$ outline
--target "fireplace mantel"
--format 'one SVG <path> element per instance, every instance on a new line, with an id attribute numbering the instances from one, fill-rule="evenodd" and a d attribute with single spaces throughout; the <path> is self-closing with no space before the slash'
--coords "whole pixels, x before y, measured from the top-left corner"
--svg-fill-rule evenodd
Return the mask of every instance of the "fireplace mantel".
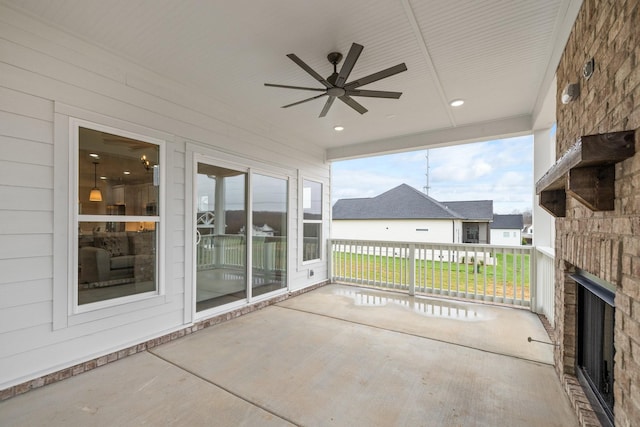
<path id="1" fill-rule="evenodd" d="M 555 217 L 564 217 L 566 213 L 566 194 L 570 195 L 592 210 L 596 211 L 613 210 L 615 195 L 614 189 L 615 173 L 615 164 L 630 157 L 635 154 L 635 131 L 623 131 L 603 134 L 583 136 L 578 139 L 575 144 L 566 151 L 536 184 L 536 193 L 540 195 L 539 205 Z"/>

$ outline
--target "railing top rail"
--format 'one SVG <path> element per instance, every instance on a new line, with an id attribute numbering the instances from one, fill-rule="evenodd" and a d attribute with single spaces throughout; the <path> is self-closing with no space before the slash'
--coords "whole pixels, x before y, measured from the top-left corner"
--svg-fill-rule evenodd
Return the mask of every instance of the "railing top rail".
<path id="1" fill-rule="evenodd" d="M 361 240 L 363 239 L 330 239 L 330 243 L 347 243 L 372 246 L 387 246 L 391 245 L 408 247 L 410 245 L 414 245 L 417 247 L 440 247 L 450 249 L 465 249 L 472 248 L 479 249 L 498 250 L 511 251 L 515 250 L 519 252 L 523 252 L 528 253 L 532 251 L 534 247 L 525 245 L 521 246 L 496 245 L 486 244 L 460 243 L 437 243 L 421 242 L 399 241 Z"/>

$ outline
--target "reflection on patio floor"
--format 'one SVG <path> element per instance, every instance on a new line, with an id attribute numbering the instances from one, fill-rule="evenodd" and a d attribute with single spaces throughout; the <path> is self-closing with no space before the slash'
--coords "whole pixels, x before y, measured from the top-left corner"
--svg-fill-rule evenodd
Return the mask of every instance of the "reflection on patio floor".
<path id="1" fill-rule="evenodd" d="M 444 299 L 426 298 L 415 298 L 411 299 L 407 298 L 403 295 L 385 294 L 378 291 L 358 288 L 336 288 L 335 293 L 337 295 L 352 297 L 356 305 L 363 306 L 385 306 L 388 304 L 396 304 L 400 306 L 410 308 L 416 313 L 428 316 L 465 320 L 480 320 L 484 317 L 475 310 L 473 305 L 466 304 Z"/>

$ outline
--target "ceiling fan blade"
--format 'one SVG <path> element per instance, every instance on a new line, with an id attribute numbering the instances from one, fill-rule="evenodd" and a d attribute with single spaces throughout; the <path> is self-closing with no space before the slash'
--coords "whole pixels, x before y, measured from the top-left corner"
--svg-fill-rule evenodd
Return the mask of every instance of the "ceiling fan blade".
<path id="1" fill-rule="evenodd" d="M 345 95 L 354 96 L 360 96 L 369 97 L 382 98 L 399 99 L 403 92 L 380 91 L 372 90 L 348 90 Z"/>
<path id="2" fill-rule="evenodd" d="M 344 90 L 350 90 L 355 89 L 361 86 L 372 83 L 379 80 L 383 79 L 407 70 L 405 63 L 402 63 L 397 65 L 351 82 L 344 86 Z"/>
<path id="3" fill-rule="evenodd" d="M 329 97 L 324 106 L 319 116 L 320 117 L 325 117 L 332 105 L 336 97 L 334 96 L 329 96 Z"/>
<path id="4" fill-rule="evenodd" d="M 321 97 L 326 96 L 326 94 L 323 94 L 319 95 L 309 98 L 296 102 L 282 106 L 281 108 L 286 108 L 300 104 L 317 99 Z"/>
<path id="5" fill-rule="evenodd" d="M 339 87 L 342 87 L 348 78 L 356 63 L 363 49 L 363 46 L 355 43 L 353 43 L 345 60 L 343 64 L 336 80 L 335 85 Z"/>
<path id="6" fill-rule="evenodd" d="M 286 55 L 288 57 L 304 70 L 327 88 L 331 88 L 333 86 L 298 57 L 294 53 Z"/>
<path id="7" fill-rule="evenodd" d="M 265 86 L 272 87 L 284 88 L 293 89 L 306 90 L 315 91 L 319 91 L 323 92 L 327 90 L 326 89 L 305 87 L 286 85 L 276 84 L 264 83 Z"/>
<path id="8" fill-rule="evenodd" d="M 340 100 L 354 109 L 361 114 L 365 114 L 368 110 L 360 104 L 353 99 L 347 95 L 346 95 L 339 97 Z"/>

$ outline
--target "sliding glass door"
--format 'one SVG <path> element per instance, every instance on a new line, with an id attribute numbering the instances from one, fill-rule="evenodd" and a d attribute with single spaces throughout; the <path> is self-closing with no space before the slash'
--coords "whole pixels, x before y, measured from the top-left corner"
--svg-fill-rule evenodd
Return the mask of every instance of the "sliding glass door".
<path id="1" fill-rule="evenodd" d="M 196 192 L 197 201 L 196 218 L 196 278 L 196 312 L 233 302 L 247 300 L 247 231 L 246 224 L 247 212 L 246 205 L 247 183 L 247 173 L 198 162 L 197 167 Z"/>
<path id="2" fill-rule="evenodd" d="M 220 166 L 199 160 L 196 165 L 194 213 L 195 243 L 194 253 L 195 311 L 200 312 L 229 304 L 241 305 L 255 298 L 287 287 L 288 223 L 288 179 L 260 173 L 253 173 L 248 169 L 243 171 Z"/>

